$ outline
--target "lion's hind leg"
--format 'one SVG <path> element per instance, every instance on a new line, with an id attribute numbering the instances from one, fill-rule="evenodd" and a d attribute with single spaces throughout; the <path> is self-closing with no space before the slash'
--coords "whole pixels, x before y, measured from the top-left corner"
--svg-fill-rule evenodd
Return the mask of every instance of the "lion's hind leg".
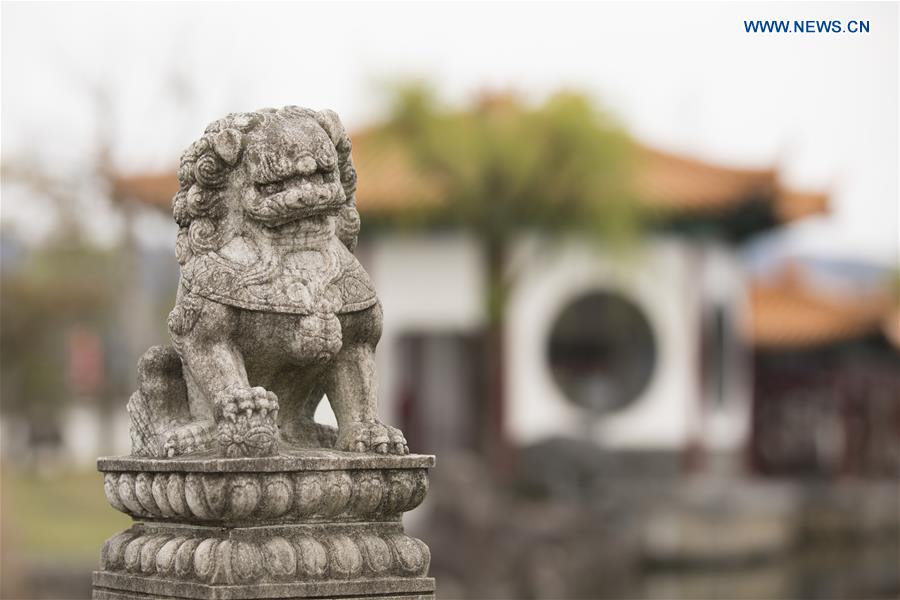
<path id="1" fill-rule="evenodd" d="M 184 424 L 174 426 L 165 433 L 163 445 L 163 454 L 167 457 L 173 457 L 209 448 L 215 440 L 215 423 L 211 420 L 195 420 Z"/>
<path id="2" fill-rule="evenodd" d="M 137 455 L 156 457 L 170 457 L 208 448 L 213 440 L 214 423 L 210 419 L 196 418 L 192 413 L 181 359 L 172 346 L 153 346 L 145 352 L 138 364 L 138 390 L 130 398 L 127 407 L 131 420 L 132 452 Z"/>

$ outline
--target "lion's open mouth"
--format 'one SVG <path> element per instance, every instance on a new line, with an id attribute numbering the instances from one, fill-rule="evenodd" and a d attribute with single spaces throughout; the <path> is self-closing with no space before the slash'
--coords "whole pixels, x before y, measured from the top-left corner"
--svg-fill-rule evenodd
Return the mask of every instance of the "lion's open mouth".
<path id="1" fill-rule="evenodd" d="M 345 202 L 346 198 L 341 184 L 336 181 L 326 181 L 327 177 L 320 173 L 315 173 L 306 176 L 293 178 L 285 181 L 263 184 L 256 187 L 261 195 L 248 203 L 245 209 L 250 217 L 269 226 L 278 226 L 296 220 L 324 214 L 335 214 Z"/>

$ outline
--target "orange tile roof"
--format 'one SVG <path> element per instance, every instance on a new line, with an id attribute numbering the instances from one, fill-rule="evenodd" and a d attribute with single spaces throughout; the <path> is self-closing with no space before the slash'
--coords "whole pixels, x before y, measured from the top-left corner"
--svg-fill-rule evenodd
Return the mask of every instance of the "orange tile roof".
<path id="1" fill-rule="evenodd" d="M 381 214 L 410 209 L 419 206 L 427 206 L 440 201 L 440 189 L 415 167 L 409 154 L 395 143 L 379 141 L 363 132 L 353 135 L 353 158 L 358 174 L 357 203 L 362 213 Z M 179 189 L 174 167 L 170 172 L 127 175 L 118 175 L 113 178 L 113 194 L 115 199 L 120 201 L 128 199 L 147 205 L 169 210 L 172 198 Z"/>
<path id="2" fill-rule="evenodd" d="M 829 209 L 829 198 L 827 193 L 802 192 L 779 187 L 775 197 L 775 212 L 780 221 L 789 222 L 810 216 L 826 214 Z"/>
<path id="3" fill-rule="evenodd" d="M 784 222 L 827 211 L 828 195 L 787 190 L 778 185 L 776 171 L 769 169 L 739 169 L 720 166 L 637 145 L 634 174 L 635 193 L 649 209 L 665 214 L 715 213 L 739 204 L 751 198 L 766 199 L 772 202 L 776 216 Z M 417 170 L 407 150 L 397 143 L 383 141 L 369 129 L 353 134 L 353 156 L 358 172 L 357 202 L 362 213 L 387 214 L 440 203 L 443 196 L 440 183 Z M 114 192 L 117 199 L 129 198 L 168 210 L 177 186 L 174 167 L 170 173 L 156 174 L 123 175 L 114 179 Z"/>
<path id="4" fill-rule="evenodd" d="M 823 291 L 805 282 L 802 275 L 795 266 L 782 273 L 773 281 L 756 281 L 751 284 L 749 292 L 749 310 L 741 322 L 743 338 L 756 348 L 792 348 L 811 347 L 849 340 L 885 330 L 892 317 L 895 321 L 892 327 L 896 330 L 900 321 L 896 302 L 886 293 L 849 294 Z M 900 332 L 895 332 L 900 342 Z"/>
<path id="5" fill-rule="evenodd" d="M 119 201 L 131 200 L 170 211 L 172 200 L 179 186 L 174 167 L 171 172 L 161 173 L 153 173 L 130 175 L 117 175 L 112 178 L 112 193 L 114 200 Z"/>
<path id="6" fill-rule="evenodd" d="M 725 208 L 736 202 L 752 197 L 770 197 L 774 195 L 776 178 L 774 170 L 743 170 L 724 167 L 664 152 L 644 146 L 638 146 L 634 166 L 636 194 L 650 207 L 664 211 L 689 212 L 709 212 Z"/>
<path id="7" fill-rule="evenodd" d="M 787 189 L 779 184 L 776 171 L 772 169 L 739 169 L 722 166 L 665 152 L 639 144 L 636 154 L 634 173 L 637 196 L 644 202 L 649 209 L 665 213 L 714 213 L 726 210 L 749 199 L 766 199 L 772 202 L 775 214 L 781 222 L 788 222 L 812 215 L 826 213 L 828 209 L 828 195 L 824 193 L 801 192 Z"/>
<path id="8" fill-rule="evenodd" d="M 357 204 L 361 212 L 371 214 L 376 213 L 383 214 L 433 206 L 442 200 L 442 192 L 440 184 L 417 169 L 408 151 L 395 142 L 381 140 L 364 132 L 360 132 L 352 136 L 353 144 L 352 156 L 358 174 L 357 195 Z"/>

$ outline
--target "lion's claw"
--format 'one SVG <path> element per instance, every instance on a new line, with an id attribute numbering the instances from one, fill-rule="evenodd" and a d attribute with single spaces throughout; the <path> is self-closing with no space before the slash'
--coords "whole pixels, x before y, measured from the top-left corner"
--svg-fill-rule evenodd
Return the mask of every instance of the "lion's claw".
<path id="1" fill-rule="evenodd" d="M 218 439 L 225 455 L 230 457 L 253 456 L 267 456 L 277 452 L 276 437 L 277 429 L 276 420 L 279 407 L 276 395 L 260 387 L 252 388 L 234 388 L 225 390 L 216 397 L 215 405 L 217 414 L 220 418 L 218 422 Z"/>
<path id="2" fill-rule="evenodd" d="M 368 452 L 382 454 L 408 454 L 409 452 L 405 439 L 399 430 L 376 421 L 354 423 L 344 426 L 339 430 L 337 444 L 338 449 L 362 453 Z"/>

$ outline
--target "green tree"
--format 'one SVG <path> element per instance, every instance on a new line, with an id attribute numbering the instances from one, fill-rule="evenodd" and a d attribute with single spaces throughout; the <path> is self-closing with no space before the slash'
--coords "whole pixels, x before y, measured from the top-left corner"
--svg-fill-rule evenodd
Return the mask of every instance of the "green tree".
<path id="1" fill-rule="evenodd" d="M 631 143 L 624 131 L 588 98 L 576 93 L 561 93 L 536 106 L 523 102 L 512 94 L 484 96 L 461 110 L 442 105 L 426 85 L 412 84 L 395 88 L 387 123 L 374 134 L 374 141 L 406 147 L 418 169 L 440 188 L 440 202 L 431 203 L 414 215 L 420 225 L 449 225 L 468 230 L 479 240 L 487 263 L 489 332 L 487 337 L 490 410 L 485 416 L 494 432 L 499 426 L 502 395 L 503 320 L 509 293 L 517 275 L 508 262 L 512 242 L 524 231 L 550 242 L 561 232 L 602 241 L 611 248 L 625 248 L 643 226 L 639 205 L 629 192 Z"/>

